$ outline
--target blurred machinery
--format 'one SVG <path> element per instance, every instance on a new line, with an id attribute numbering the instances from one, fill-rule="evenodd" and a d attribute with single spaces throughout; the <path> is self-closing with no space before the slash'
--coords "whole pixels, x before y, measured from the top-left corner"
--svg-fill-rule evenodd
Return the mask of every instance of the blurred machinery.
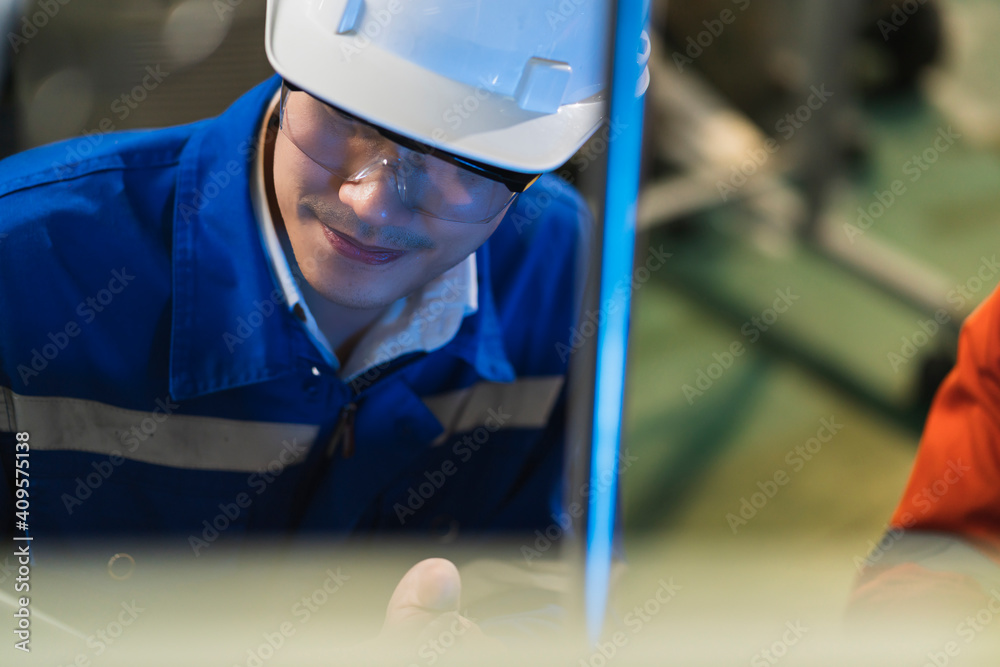
<path id="1" fill-rule="evenodd" d="M 958 329 L 965 315 L 946 300 L 950 277 L 867 234 L 847 240 L 841 231 L 846 221 L 837 209 L 853 175 L 865 168 L 868 140 L 860 104 L 869 99 L 913 95 L 920 80 L 944 53 L 941 11 L 938 2 L 787 0 L 671 0 L 669 12 L 658 14 L 647 120 L 647 181 L 640 203 L 640 225 L 656 234 L 670 234 L 680 245 L 692 234 L 716 233 L 700 222 L 704 214 L 740 208 L 740 223 L 726 230 L 765 249 L 790 243 L 930 318 L 943 309 L 948 315 L 947 332 L 923 353 L 917 380 L 905 401 L 883 395 L 829 360 L 830 354 L 808 341 L 769 333 L 770 348 L 910 428 L 920 429 L 934 392 L 954 362 Z M 698 272 L 682 270 L 672 276 L 681 287 L 736 326 L 758 310 L 735 302 Z"/>
<path id="2" fill-rule="evenodd" d="M 16 129 L 14 121 L 12 94 L 12 78 L 10 74 L 12 66 L 12 48 L 6 48 L 0 49 L 0 157 L 8 154 L 13 151 L 16 144 Z M 21 18 L 21 0 L 0 0 L 0 34 L 7 35 L 15 32 L 18 28 L 18 23 Z"/>
<path id="3" fill-rule="evenodd" d="M 10 98 L 5 103 L 17 126 L 16 143 L 2 147 L 4 154 L 76 135 L 191 122 L 220 113 L 235 98 L 273 73 L 263 51 L 264 0 L 182 0 L 173 3 L 154 0 L 92 0 L 85 3 L 41 3 L 33 0 L 24 5 L 5 41 L 10 42 L 11 67 Z"/>

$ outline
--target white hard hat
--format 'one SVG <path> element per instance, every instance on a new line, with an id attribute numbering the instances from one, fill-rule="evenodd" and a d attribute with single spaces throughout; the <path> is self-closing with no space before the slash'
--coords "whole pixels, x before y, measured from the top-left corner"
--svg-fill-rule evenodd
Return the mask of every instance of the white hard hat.
<path id="1" fill-rule="evenodd" d="M 316 97 L 361 118 L 422 143 L 477 161 L 512 171 L 536 173 L 552 170 L 568 160 L 599 126 L 607 111 L 602 92 L 605 80 L 608 7 L 606 0 L 268 0 L 265 45 L 268 57 L 277 74 Z"/>

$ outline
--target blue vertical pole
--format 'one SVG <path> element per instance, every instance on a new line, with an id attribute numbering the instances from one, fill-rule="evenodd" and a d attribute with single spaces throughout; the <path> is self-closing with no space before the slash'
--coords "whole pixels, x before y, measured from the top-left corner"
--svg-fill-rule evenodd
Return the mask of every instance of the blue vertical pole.
<path id="1" fill-rule="evenodd" d="M 625 375 L 642 131 L 645 58 L 640 54 L 648 54 L 648 41 L 644 42 L 648 13 L 648 0 L 617 0 L 615 12 L 609 139 L 599 301 L 602 313 L 598 326 L 596 370 L 590 471 L 589 518 L 586 537 L 585 594 L 587 633 L 592 644 L 600 637 L 607 608 L 615 526 L 619 445 L 620 441 Z"/>

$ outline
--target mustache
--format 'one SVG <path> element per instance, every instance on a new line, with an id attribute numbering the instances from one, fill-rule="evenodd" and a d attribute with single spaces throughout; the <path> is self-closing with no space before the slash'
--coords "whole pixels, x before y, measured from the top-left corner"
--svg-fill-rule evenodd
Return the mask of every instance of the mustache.
<path id="1" fill-rule="evenodd" d="M 432 249 L 436 246 L 431 239 L 405 227 L 393 226 L 378 227 L 371 225 L 360 219 L 346 206 L 334 204 L 317 195 L 305 195 L 300 200 L 300 205 L 307 209 L 324 224 L 333 228 L 332 223 L 336 223 L 337 229 L 352 236 L 367 245 L 402 250 L 415 250 Z"/>

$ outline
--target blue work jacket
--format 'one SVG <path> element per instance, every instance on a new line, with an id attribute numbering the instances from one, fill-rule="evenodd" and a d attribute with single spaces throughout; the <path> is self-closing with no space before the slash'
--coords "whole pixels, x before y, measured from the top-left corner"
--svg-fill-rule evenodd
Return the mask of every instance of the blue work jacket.
<path id="1" fill-rule="evenodd" d="M 479 305 L 448 344 L 432 352 L 403 355 L 347 384 L 329 367 L 284 299 L 270 272 L 253 212 L 249 184 L 260 123 L 280 82 L 277 76 L 252 89 L 216 118 L 171 128 L 103 134 L 97 133 L 27 151 L 0 163 L 0 515 L 6 529 L 21 533 L 16 505 L 20 460 L 28 458 L 28 533 L 33 536 L 178 535 L 198 554 L 217 542 L 256 531 L 411 532 L 447 537 L 493 530 L 530 531 L 551 527 L 559 496 L 565 417 L 565 372 L 573 347 L 575 270 L 591 217 L 576 191 L 549 174 L 524 193 L 489 240 L 476 251 Z M 17 457 L 15 433 L 27 433 L 29 457 Z"/>

